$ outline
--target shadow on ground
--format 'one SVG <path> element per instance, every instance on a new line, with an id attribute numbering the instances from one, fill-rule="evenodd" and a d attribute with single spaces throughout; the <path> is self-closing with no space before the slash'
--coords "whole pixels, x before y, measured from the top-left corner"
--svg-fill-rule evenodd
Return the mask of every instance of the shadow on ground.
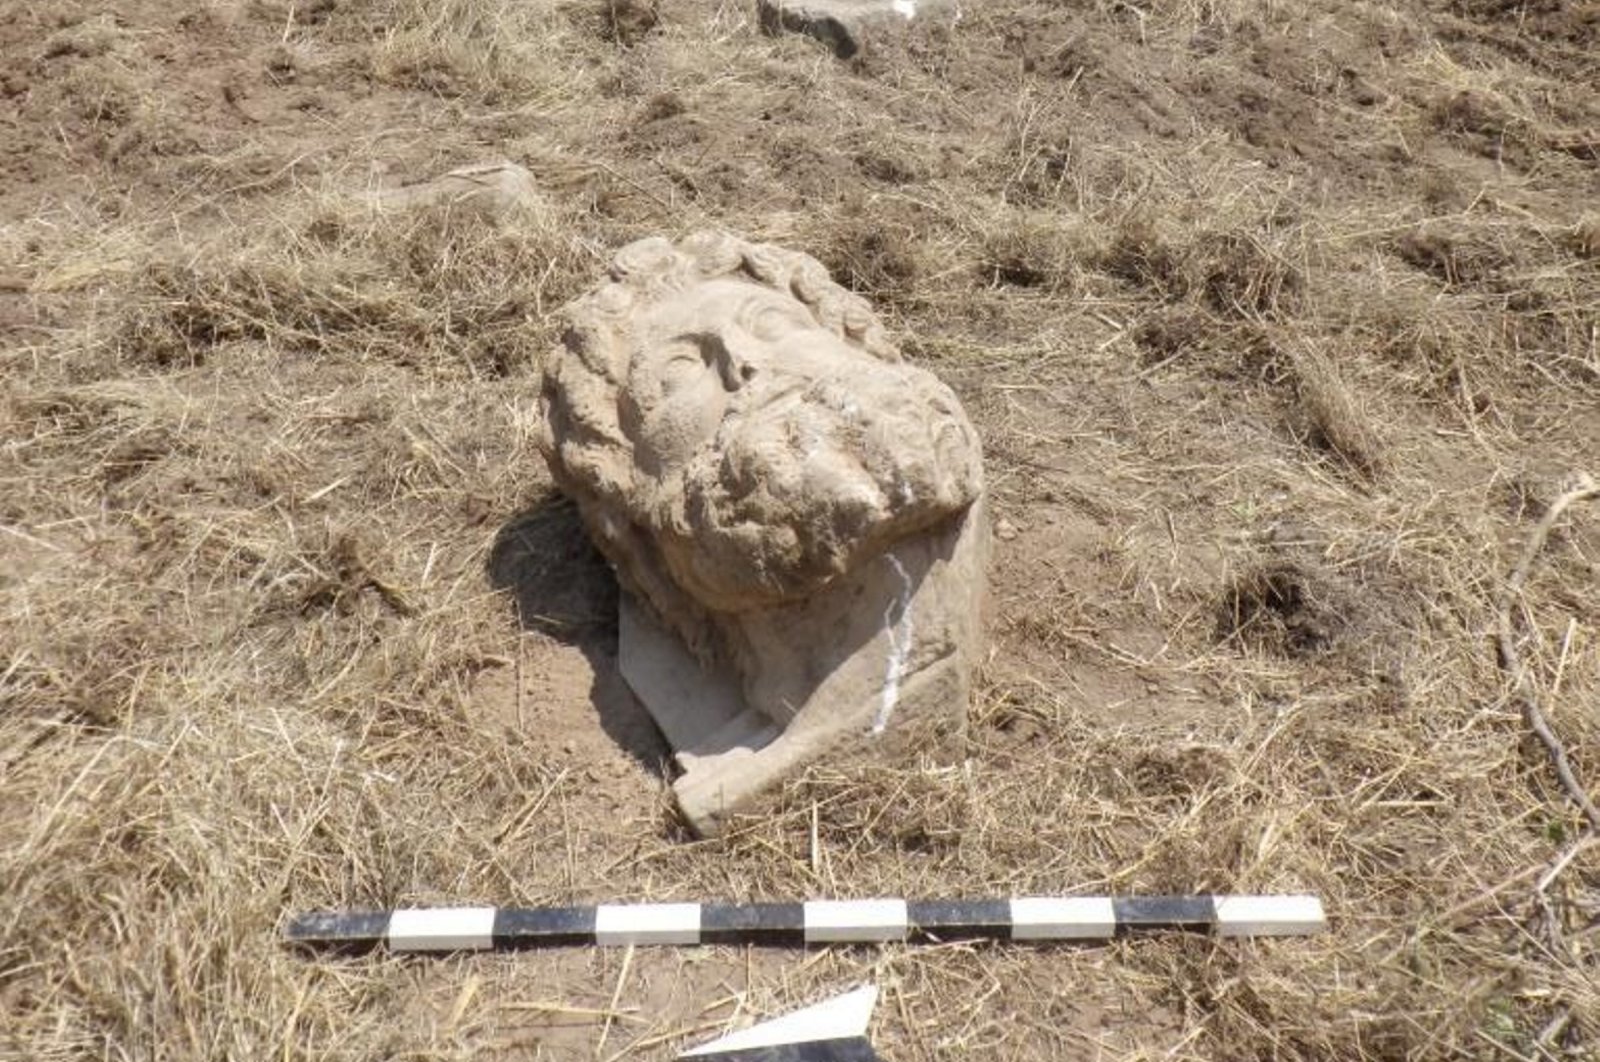
<path id="1" fill-rule="evenodd" d="M 517 514 L 498 530 L 487 564 L 491 585 L 512 595 L 521 627 L 579 649 L 590 665 L 594 676 L 590 694 L 601 728 L 627 754 L 658 775 L 666 775 L 671 752 L 650 716 L 624 682 L 617 665 L 617 613 L 620 591 L 613 571 L 589 540 L 574 504 L 563 496 L 552 492 Z"/>

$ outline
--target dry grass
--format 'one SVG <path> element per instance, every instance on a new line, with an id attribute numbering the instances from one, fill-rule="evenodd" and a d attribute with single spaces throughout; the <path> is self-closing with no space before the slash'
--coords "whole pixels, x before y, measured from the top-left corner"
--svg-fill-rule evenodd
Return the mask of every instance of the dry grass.
<path id="1" fill-rule="evenodd" d="M 1572 471 L 1600 471 L 1600 274 L 1586 133 L 1600 125 L 1590 54 L 1542 7 L 1517 23 L 1479 3 L 991 4 L 840 65 L 807 41 L 762 37 L 742 4 L 251 1 L 17 20 L 28 90 L 12 94 L 31 178 L 0 193 L 0 930 L 0 1056 L 19 1058 L 665 1058 L 689 1039 L 869 976 L 886 986 L 877 1039 L 893 1059 L 1583 1059 L 1600 1038 L 1600 854 L 1524 726 L 1489 637 L 1513 558 Z M 690 842 L 673 819 L 651 746 L 607 713 L 606 575 L 549 487 L 534 445 L 535 365 L 561 306 L 626 238 L 716 224 L 809 250 L 888 311 L 909 353 L 956 385 L 984 434 L 993 505 L 1013 530 L 996 552 L 995 650 L 973 712 L 967 761 L 823 764 L 720 841 Z M 312 961 L 275 943 L 289 911 L 333 905 L 1035 892 L 1316 890 L 1334 915 L 1328 935 L 1298 941 L 1130 940 L 1094 948 L 896 947 L 794 955 L 714 949 L 409 960 Z M 1600 785 L 1600 517 L 1576 506 L 1560 519 L 1514 600 L 1524 678 L 1590 789 Z M 554 212 L 496 223 L 438 208 L 374 214 L 363 191 L 501 155 L 533 169 Z"/>
<path id="2" fill-rule="evenodd" d="M 1362 475 L 1372 476 L 1381 471 L 1385 463 L 1385 448 L 1370 416 L 1330 358 L 1320 351 L 1305 349 L 1296 352 L 1291 360 L 1298 397 L 1307 419 L 1314 439 Z"/>
<path id="3" fill-rule="evenodd" d="M 543 109 L 572 89 L 551 78 L 550 60 L 571 32 L 550 3 L 488 4 L 472 0 L 447 0 L 441 3 L 418 0 L 390 0 L 365 6 L 360 14 L 379 40 L 370 51 L 370 70 L 377 80 L 441 95 L 478 97 L 488 104 Z"/>

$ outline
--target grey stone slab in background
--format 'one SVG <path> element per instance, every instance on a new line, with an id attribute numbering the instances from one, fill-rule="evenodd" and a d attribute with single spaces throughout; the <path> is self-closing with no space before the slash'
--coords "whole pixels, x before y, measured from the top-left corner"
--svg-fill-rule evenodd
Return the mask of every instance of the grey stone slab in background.
<path id="1" fill-rule="evenodd" d="M 806 34 L 827 44 L 837 57 L 847 59 L 861 51 L 871 36 L 880 31 L 890 31 L 920 19 L 939 17 L 953 21 L 959 18 L 959 7 L 955 0 L 758 0 L 758 11 L 762 28 L 770 34 L 789 32 Z"/>

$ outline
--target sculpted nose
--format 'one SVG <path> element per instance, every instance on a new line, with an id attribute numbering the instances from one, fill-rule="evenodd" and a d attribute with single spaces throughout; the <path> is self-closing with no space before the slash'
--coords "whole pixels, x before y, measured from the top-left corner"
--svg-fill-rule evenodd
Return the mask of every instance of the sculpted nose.
<path id="1" fill-rule="evenodd" d="M 723 334 L 718 368 L 727 391 L 737 391 L 755 379 L 758 374 L 758 365 L 761 360 L 758 341 L 740 329 L 732 329 Z"/>

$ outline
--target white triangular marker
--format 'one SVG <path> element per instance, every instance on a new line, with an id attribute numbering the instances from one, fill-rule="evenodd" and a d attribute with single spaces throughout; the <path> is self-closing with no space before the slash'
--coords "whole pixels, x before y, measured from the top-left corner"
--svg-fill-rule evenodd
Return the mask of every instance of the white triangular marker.
<path id="1" fill-rule="evenodd" d="M 787 1044 L 865 1036 L 878 993 L 877 986 L 867 985 L 834 998 L 731 1034 L 680 1055 L 684 1058 L 751 1050 Z"/>

